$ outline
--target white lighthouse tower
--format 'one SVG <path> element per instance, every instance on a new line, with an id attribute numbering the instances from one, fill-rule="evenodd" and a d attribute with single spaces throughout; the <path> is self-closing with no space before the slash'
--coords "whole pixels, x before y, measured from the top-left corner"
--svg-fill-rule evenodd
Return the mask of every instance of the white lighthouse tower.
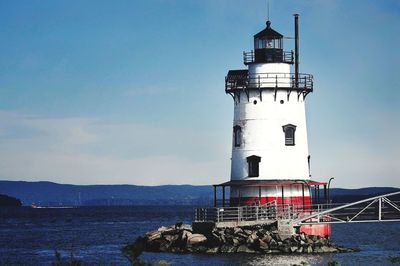
<path id="1" fill-rule="evenodd" d="M 326 183 L 311 180 L 310 167 L 310 157 L 308 149 L 305 103 L 306 97 L 313 89 L 313 76 L 309 74 L 299 74 L 298 48 L 299 44 L 298 23 L 298 15 L 295 13 L 295 43 L 294 51 L 284 51 L 283 35 L 271 28 L 271 22 L 267 20 L 265 29 L 254 35 L 254 50 L 243 53 L 244 64 L 248 68 L 239 70 L 230 70 L 225 79 L 225 91 L 232 96 L 234 103 L 233 135 L 231 165 L 231 181 L 214 186 L 216 192 L 217 187 L 223 187 L 223 196 L 222 205 L 226 207 L 225 198 L 225 187 L 230 187 L 229 206 L 238 206 L 260 204 L 275 201 L 280 207 L 289 204 L 298 208 L 307 209 L 314 203 L 322 203 L 319 188 L 323 186 L 326 201 Z M 317 234 L 330 234 L 326 231 Z"/>

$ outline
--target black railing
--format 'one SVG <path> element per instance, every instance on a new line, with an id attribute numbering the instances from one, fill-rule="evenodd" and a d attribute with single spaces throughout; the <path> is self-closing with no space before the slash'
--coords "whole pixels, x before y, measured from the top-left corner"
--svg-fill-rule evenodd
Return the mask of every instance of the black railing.
<path id="1" fill-rule="evenodd" d="M 226 200 L 218 199 L 214 202 L 216 203 L 216 207 L 223 207 L 230 206 L 230 203 L 231 205 L 230 199 L 224 199 Z"/>
<path id="2" fill-rule="evenodd" d="M 238 90 L 249 89 L 264 89 L 268 88 L 275 89 L 284 89 L 297 90 L 311 92 L 313 91 L 313 76 L 310 74 L 299 74 L 299 77 L 297 83 L 296 82 L 294 73 L 261 73 L 257 74 L 253 74 L 245 76 L 226 76 L 225 80 L 225 84 L 226 92 L 234 92 Z"/>
<path id="3" fill-rule="evenodd" d="M 288 212 L 290 206 L 285 208 L 281 211 L 277 211 L 277 206 L 276 201 L 272 201 L 263 205 L 254 205 L 234 207 L 230 207 L 198 208 L 195 209 L 195 222 L 218 222 L 216 223 L 226 222 L 256 221 L 276 220 L 277 218 L 281 218 L 286 217 L 292 213 Z"/>
<path id="4" fill-rule="evenodd" d="M 243 52 L 243 61 L 245 65 L 247 65 L 253 63 L 257 63 L 255 59 L 255 53 L 252 49 L 250 52 Z M 282 63 L 284 63 L 293 64 L 294 60 L 294 56 L 293 51 L 288 52 L 284 51 L 282 53 Z"/>

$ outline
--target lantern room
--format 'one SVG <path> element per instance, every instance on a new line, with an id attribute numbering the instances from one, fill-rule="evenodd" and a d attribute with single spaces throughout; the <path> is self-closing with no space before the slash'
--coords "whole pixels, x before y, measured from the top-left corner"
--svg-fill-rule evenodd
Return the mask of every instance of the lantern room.
<path id="1" fill-rule="evenodd" d="M 254 36 L 254 58 L 249 62 L 244 63 L 293 63 L 293 59 L 292 52 L 286 54 L 283 50 L 283 35 L 276 31 L 271 28 L 271 22 L 267 20 L 266 24 L 266 28 L 255 35 Z"/>

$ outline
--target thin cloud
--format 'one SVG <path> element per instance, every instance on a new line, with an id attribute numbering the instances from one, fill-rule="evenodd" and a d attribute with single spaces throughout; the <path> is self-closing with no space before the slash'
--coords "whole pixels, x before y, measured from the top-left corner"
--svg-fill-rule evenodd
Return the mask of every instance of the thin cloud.
<path id="1" fill-rule="evenodd" d="M 82 184 L 99 183 L 121 183 L 146 185 L 169 184 L 210 184 L 215 180 L 222 181 L 228 176 L 229 164 L 228 158 L 229 154 L 228 144 L 220 145 L 221 140 L 215 138 L 216 134 L 208 132 L 199 132 L 190 129 L 158 128 L 126 123 L 110 123 L 100 119 L 74 118 L 42 118 L 38 116 L 26 116 L 20 113 L 6 112 L 0 112 L 0 119 L 2 125 L 0 129 L 4 132 L 10 132 L 11 137 L 0 136 L 0 175 L 3 179 L 44 180 Z M 23 137 L 18 137 L 18 131 L 25 132 Z M 36 134 L 25 134 L 34 130 Z"/>

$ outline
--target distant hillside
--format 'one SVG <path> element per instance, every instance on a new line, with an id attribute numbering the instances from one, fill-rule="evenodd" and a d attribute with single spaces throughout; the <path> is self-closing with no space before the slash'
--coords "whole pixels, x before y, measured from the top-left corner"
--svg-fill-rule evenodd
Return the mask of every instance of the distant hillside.
<path id="1" fill-rule="evenodd" d="M 400 188 L 388 187 L 367 187 L 369 188 L 351 189 L 343 189 L 341 188 L 331 189 L 331 198 L 333 202 L 338 203 L 347 203 L 371 197 L 389 193 L 400 191 Z M 400 200 L 400 197 L 396 197 L 396 200 Z"/>
<path id="2" fill-rule="evenodd" d="M 128 205 L 136 204 L 139 205 L 162 205 L 175 204 L 179 205 L 192 204 L 210 204 L 212 192 L 212 186 L 169 185 L 161 186 L 110 185 L 76 185 L 60 184 L 49 182 L 2 181 L 0 181 L 0 193 L 18 196 L 24 205 L 29 205 L 33 203 L 40 205 Z"/>
<path id="3" fill-rule="evenodd" d="M 12 195 L 21 199 L 23 205 L 29 205 L 33 203 L 44 206 L 72 205 L 76 206 L 83 205 L 211 205 L 213 201 L 213 186 L 170 185 L 162 186 L 109 185 L 78 185 L 60 184 L 49 182 L 2 181 L 0 181 L 0 194 Z M 399 190 L 398 188 L 384 187 L 371 187 L 373 188 L 351 189 L 331 189 L 331 198 L 335 202 L 349 202 L 376 195 L 388 193 Z"/>

